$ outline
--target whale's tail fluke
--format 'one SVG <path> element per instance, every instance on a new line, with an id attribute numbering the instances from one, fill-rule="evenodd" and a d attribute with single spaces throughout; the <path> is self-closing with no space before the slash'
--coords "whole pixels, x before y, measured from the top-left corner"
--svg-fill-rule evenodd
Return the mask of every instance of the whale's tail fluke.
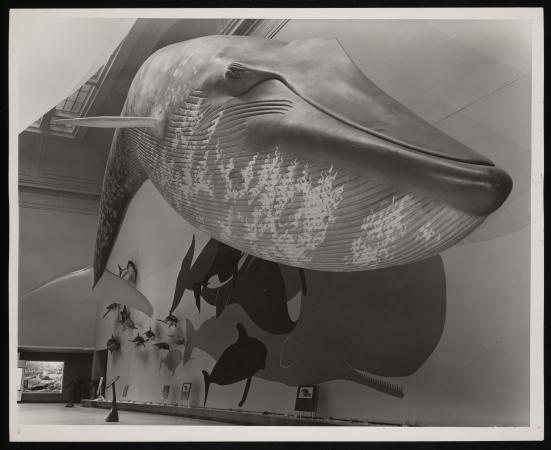
<path id="1" fill-rule="evenodd" d="M 152 318 L 153 313 L 153 307 L 146 297 L 133 285 L 106 270 L 94 288 L 92 288 L 93 272 L 92 267 L 87 266 L 48 281 L 26 293 L 21 298 L 21 302 L 31 302 L 35 301 L 46 302 L 79 301 L 94 301 L 98 302 L 115 301 L 141 311 Z"/>

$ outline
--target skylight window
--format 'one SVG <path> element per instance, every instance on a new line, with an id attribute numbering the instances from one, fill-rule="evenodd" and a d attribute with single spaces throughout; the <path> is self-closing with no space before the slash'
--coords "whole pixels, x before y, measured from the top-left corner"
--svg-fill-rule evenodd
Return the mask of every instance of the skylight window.
<path id="1" fill-rule="evenodd" d="M 89 80 L 67 98 L 61 101 L 58 105 L 36 121 L 27 129 L 31 131 L 46 133 L 70 137 L 75 137 L 78 127 L 72 125 L 58 124 L 54 123 L 56 119 L 76 118 L 85 116 L 93 101 L 122 44 L 122 42 L 112 54 L 107 62 L 96 71 Z"/>

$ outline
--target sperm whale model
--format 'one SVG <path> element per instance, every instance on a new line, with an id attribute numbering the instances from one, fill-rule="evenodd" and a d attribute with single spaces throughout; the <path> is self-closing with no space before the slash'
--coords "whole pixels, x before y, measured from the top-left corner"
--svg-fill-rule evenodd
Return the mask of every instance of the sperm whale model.
<path id="1" fill-rule="evenodd" d="M 504 202 L 513 187 L 510 176 L 481 155 L 443 133 L 383 92 L 360 71 L 336 40 L 311 39 L 286 42 L 243 36 L 208 36 L 164 47 L 150 56 L 140 68 L 131 85 L 120 117 L 90 117 L 63 121 L 73 125 L 116 128 L 104 178 L 93 267 L 95 284 L 102 277 L 128 203 L 146 179 L 150 179 L 167 202 L 186 220 L 215 239 L 251 255 L 292 266 L 325 271 L 360 271 L 410 263 L 437 254 L 467 236 Z"/>

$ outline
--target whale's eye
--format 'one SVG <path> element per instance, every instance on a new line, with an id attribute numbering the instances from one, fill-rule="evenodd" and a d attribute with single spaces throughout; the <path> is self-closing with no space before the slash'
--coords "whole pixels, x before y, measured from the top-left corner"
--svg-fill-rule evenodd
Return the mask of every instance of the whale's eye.
<path id="1" fill-rule="evenodd" d="M 233 80 L 242 78 L 246 73 L 247 69 L 238 63 L 232 63 L 227 67 L 225 72 L 225 76 L 227 79 L 231 79 Z"/>

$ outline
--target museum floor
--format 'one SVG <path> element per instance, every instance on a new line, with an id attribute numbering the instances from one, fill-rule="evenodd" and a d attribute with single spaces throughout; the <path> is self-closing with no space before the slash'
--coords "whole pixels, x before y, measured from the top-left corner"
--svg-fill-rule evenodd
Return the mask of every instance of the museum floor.
<path id="1" fill-rule="evenodd" d="M 225 423 L 209 420 L 205 420 L 149 413 L 143 413 L 132 411 L 123 411 L 119 410 L 119 423 L 106 423 L 105 420 L 108 410 L 93 408 L 88 408 L 76 405 L 72 408 L 66 408 L 64 403 L 21 403 L 17 405 L 18 419 L 18 423 L 22 425 L 113 425 L 121 424 L 126 425 L 229 425 Z"/>

